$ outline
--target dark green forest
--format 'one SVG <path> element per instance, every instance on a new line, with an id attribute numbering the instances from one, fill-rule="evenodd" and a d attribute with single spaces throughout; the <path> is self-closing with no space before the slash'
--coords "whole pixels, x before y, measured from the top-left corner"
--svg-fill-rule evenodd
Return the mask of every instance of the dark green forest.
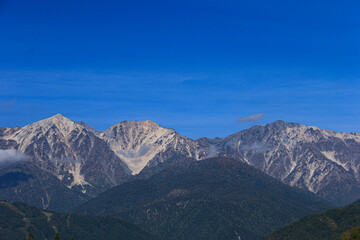
<path id="1" fill-rule="evenodd" d="M 163 171 L 147 180 L 139 180 L 123 184 L 113 188 L 84 204 L 77 209 L 77 213 L 119 217 L 136 224 L 142 228 L 157 235 L 165 240 L 212 239 L 235 239 L 239 236 L 243 239 L 260 239 L 274 231 L 311 213 L 318 212 L 331 208 L 331 205 L 309 192 L 287 186 L 250 166 L 235 160 L 220 157 L 192 163 L 186 166 L 179 166 L 171 167 Z"/>
<path id="2" fill-rule="evenodd" d="M 65 240 L 73 238 L 81 240 L 84 239 L 92 240 L 99 239 L 108 239 L 113 240 L 117 239 L 128 240 L 155 240 L 157 238 L 133 225 L 117 218 L 87 216 L 83 216 L 45 211 L 39 209 L 22 203 L 12 203 L 0 201 L 0 240 L 33 239 L 37 240 L 50 239 L 60 239 Z"/>
<path id="3" fill-rule="evenodd" d="M 330 239 L 328 240 L 343 239 L 360 239 L 360 238 L 357 238 L 359 231 L 354 227 L 360 226 L 360 201 L 358 201 L 353 204 L 341 208 L 330 210 L 324 213 L 313 214 L 305 217 L 291 225 L 279 230 L 264 239 L 269 240 L 303 240 L 301 239 L 317 240 Z"/>

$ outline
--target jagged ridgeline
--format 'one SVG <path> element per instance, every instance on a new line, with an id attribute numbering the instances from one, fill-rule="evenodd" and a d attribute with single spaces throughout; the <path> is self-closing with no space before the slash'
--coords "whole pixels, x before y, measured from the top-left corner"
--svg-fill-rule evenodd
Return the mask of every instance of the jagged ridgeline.
<path id="1" fill-rule="evenodd" d="M 158 235 L 165 240 L 214 239 L 245 239 L 250 240 L 259 239 L 279 228 L 309 214 L 327 209 L 331 206 L 311 192 L 287 186 L 279 181 L 248 165 L 235 160 L 222 157 L 217 157 L 204 160 L 185 165 L 171 167 L 146 180 L 138 180 L 122 184 L 107 191 L 94 198 L 78 208 L 77 213 L 96 215 L 117 216 L 136 224 L 146 230 Z"/>
<path id="2" fill-rule="evenodd" d="M 351 239 L 360 239 L 359 230 L 355 228 L 360 226 L 360 201 L 341 208 L 330 210 L 324 213 L 310 215 L 305 217 L 291 225 L 277 231 L 264 239 L 265 240 L 301 240 L 305 239 L 314 240 L 321 240 L 325 239 L 332 240 L 342 239 L 346 240 Z M 346 232 L 351 232 L 351 228 L 354 232 L 354 238 L 348 238 Z"/>
<path id="3" fill-rule="evenodd" d="M 308 190 L 337 205 L 345 205 L 360 198 L 360 133 L 341 133 L 298 124 L 279 121 L 262 126 L 256 126 L 224 138 L 209 139 L 205 138 L 194 140 L 182 136 L 173 129 L 164 128 L 151 121 L 125 121 L 114 125 L 102 133 L 82 122 L 75 122 L 59 114 L 52 117 L 22 127 L 0 128 L 0 155 L 8 158 L 0 164 L 0 199 L 12 201 L 22 201 L 41 208 L 62 211 L 67 211 L 108 189 L 136 178 L 148 178 L 171 166 L 182 165 L 216 156 L 230 157 L 254 167 L 290 186 L 294 186 Z"/>
<path id="4" fill-rule="evenodd" d="M 69 239 L 73 236 L 75 240 L 81 240 L 85 239 L 90 240 L 104 239 L 123 240 L 152 240 L 159 239 L 140 229 L 136 226 L 116 218 L 103 217 L 81 216 L 45 211 L 39 209 L 22 203 L 11 203 L 0 200 L 0 240 L 21 240 L 28 236 L 29 231 L 33 234 L 35 240 L 54 239 L 55 234 L 58 232 L 61 239 Z"/>

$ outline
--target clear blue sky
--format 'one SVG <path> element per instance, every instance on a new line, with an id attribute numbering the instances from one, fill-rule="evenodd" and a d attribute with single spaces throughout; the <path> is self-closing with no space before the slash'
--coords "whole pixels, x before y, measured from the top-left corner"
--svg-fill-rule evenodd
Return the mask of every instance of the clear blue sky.
<path id="1" fill-rule="evenodd" d="M 76 121 L 84 121 L 102 131 L 121 120 L 152 120 L 166 127 L 174 128 L 182 134 L 191 138 L 225 136 L 257 124 L 265 124 L 279 119 L 341 131 L 360 131 L 360 1 L 291 1 L 216 1 L 212 0 L 152 1 L 125 0 L 111 1 L 0 0 L 0 126 L 21 126 L 60 113 Z M 265 114 L 259 120 L 250 122 L 236 122 L 241 118 L 260 113 Z"/>

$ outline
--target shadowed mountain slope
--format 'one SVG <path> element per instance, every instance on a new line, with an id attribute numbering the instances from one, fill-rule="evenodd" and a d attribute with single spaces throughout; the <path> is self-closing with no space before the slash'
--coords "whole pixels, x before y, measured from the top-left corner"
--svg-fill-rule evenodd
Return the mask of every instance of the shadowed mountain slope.
<path id="1" fill-rule="evenodd" d="M 305 217 L 298 221 L 284 228 L 279 230 L 265 238 L 267 240 L 300 240 L 304 239 L 315 240 L 331 240 L 340 239 L 341 234 L 345 231 L 353 227 L 360 226 L 360 201 L 358 201 L 353 204 L 341 208 L 330 210 L 324 213 L 313 214 Z"/>
<path id="2" fill-rule="evenodd" d="M 83 239 L 92 240 L 100 239 L 144 240 L 152 240 L 157 238 L 143 231 L 134 225 L 123 221 L 117 218 L 101 217 L 84 216 L 64 214 L 46 211 L 21 203 L 12 203 L 0 201 L 0 240 L 18 239 L 22 239 L 26 236 L 28 232 L 32 232 L 36 240 L 47 239 L 53 239 L 57 231 L 63 239 L 70 239 L 72 235 L 77 240 Z"/>
<path id="3" fill-rule="evenodd" d="M 172 167 L 166 169 L 146 180 L 138 180 L 117 186 L 103 193 L 79 207 L 76 212 L 80 213 L 100 215 L 118 216 L 132 222 L 149 231 L 157 234 L 163 239 L 235 239 L 239 236 L 244 239 L 259 239 L 267 234 L 308 214 L 328 209 L 330 205 L 307 191 L 290 187 L 244 163 L 230 159 L 218 157 Z"/>

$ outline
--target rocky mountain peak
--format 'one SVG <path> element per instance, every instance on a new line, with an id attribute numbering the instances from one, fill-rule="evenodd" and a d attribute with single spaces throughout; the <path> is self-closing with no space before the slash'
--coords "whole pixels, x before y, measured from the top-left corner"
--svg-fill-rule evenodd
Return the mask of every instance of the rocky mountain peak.
<path id="1" fill-rule="evenodd" d="M 106 142 L 99 138 L 91 131 L 81 124 L 71 120 L 60 114 L 56 115 L 40 121 L 32 123 L 20 129 L 5 140 L 8 141 L 14 141 L 18 151 L 31 157 L 31 163 L 43 170 L 50 172 L 66 185 L 70 189 L 74 188 L 90 195 L 114 185 L 122 181 L 130 174 L 130 170 L 114 153 L 109 147 Z M 6 142 L 1 144 L 7 146 L 10 142 Z"/>
<path id="2" fill-rule="evenodd" d="M 286 122 L 281 120 L 265 125 L 258 125 L 226 137 L 213 139 L 201 138 L 194 140 L 182 136 L 174 130 L 165 128 L 152 121 L 123 121 L 112 126 L 104 132 L 100 132 L 83 122 L 75 122 L 58 113 L 57 115 L 28 125 L 22 128 L 0 128 L 0 148 L 4 149 L 15 148 L 19 151 L 34 157 L 39 167 L 52 172 L 69 187 L 82 186 L 85 190 L 91 183 L 98 184 L 99 177 L 92 175 L 92 171 L 100 171 L 98 175 L 105 176 L 107 182 L 103 185 L 107 187 L 115 185 L 127 178 L 131 174 L 136 175 L 142 171 L 148 176 L 174 164 L 190 161 L 196 161 L 211 157 L 220 156 L 228 157 L 245 162 L 289 185 L 304 188 L 325 197 L 332 197 L 340 181 L 346 182 L 348 187 L 342 197 L 334 200 L 340 203 L 347 202 L 346 198 L 360 196 L 360 188 L 358 184 L 360 180 L 360 133 L 341 133 L 316 127 Z"/>
<path id="3" fill-rule="evenodd" d="M 170 135 L 172 136 L 177 134 L 175 130 L 169 129 L 164 128 L 152 121 L 149 120 L 145 121 L 124 121 L 116 124 L 111 127 L 100 135 L 100 137 L 106 140 L 110 143 L 116 143 L 117 145 L 121 145 L 121 149 L 135 150 L 141 145 L 148 145 L 155 144 L 157 140 Z"/>
<path id="4" fill-rule="evenodd" d="M 333 190 L 338 183 L 342 181 L 348 183 L 347 196 L 345 194 L 335 197 L 337 202 L 342 204 L 347 202 L 346 198 L 355 198 L 359 196 L 360 190 L 357 186 L 360 178 L 360 139 L 358 134 L 342 133 L 316 127 L 281 121 L 277 121 L 272 123 L 261 126 L 255 126 L 227 137 L 221 141 L 216 145 L 217 155 L 229 156 L 233 158 L 241 160 L 290 185 L 304 188 L 327 198 Z"/>
<path id="5" fill-rule="evenodd" d="M 99 136 L 106 141 L 117 156 L 124 160 L 132 171 L 135 174 L 141 171 L 151 159 L 153 159 L 158 152 L 166 149 L 166 144 L 172 141 L 178 134 L 173 130 L 164 128 L 152 121 L 149 120 L 145 121 L 125 121 L 115 124 Z"/>
<path id="6" fill-rule="evenodd" d="M 60 113 L 59 113 L 49 118 L 56 119 L 60 119 L 67 118 L 65 117 Z"/>
<path id="7" fill-rule="evenodd" d="M 3 139 L 13 135 L 19 130 L 21 129 L 21 128 L 17 126 L 13 128 L 0 128 L 0 138 L 4 138 Z"/>
<path id="8" fill-rule="evenodd" d="M 99 137 L 102 132 L 97 130 L 93 127 L 89 125 L 82 121 L 78 122 L 78 124 L 79 124 L 85 128 L 86 130 L 95 134 L 95 136 Z"/>
<path id="9" fill-rule="evenodd" d="M 46 119 L 42 120 L 36 123 L 41 124 L 54 124 L 58 126 L 71 125 L 76 125 L 76 122 L 73 121 L 59 113 L 55 115 Z"/>
<path id="10" fill-rule="evenodd" d="M 271 123 L 265 125 L 271 126 L 282 127 L 296 127 L 300 126 L 300 124 L 291 122 L 286 122 L 282 120 L 278 120 Z"/>
<path id="11" fill-rule="evenodd" d="M 117 129 L 125 131 L 135 131 L 143 133 L 147 133 L 157 131 L 160 129 L 162 130 L 173 131 L 175 131 L 171 129 L 167 129 L 162 127 L 158 124 L 150 120 L 142 121 L 138 121 L 132 120 L 134 121 L 123 121 L 114 125 L 108 129 Z"/>
<path id="12" fill-rule="evenodd" d="M 37 140 L 41 139 L 42 137 L 46 137 L 49 142 L 55 142 L 60 140 L 62 141 L 66 141 L 66 139 L 70 138 L 71 133 L 75 130 L 79 132 L 85 128 L 77 123 L 67 118 L 60 114 L 56 115 L 40 121 L 29 124 L 15 132 L 9 139 L 16 141 L 20 144 L 19 149 L 24 152 L 27 146 L 34 143 Z"/>

